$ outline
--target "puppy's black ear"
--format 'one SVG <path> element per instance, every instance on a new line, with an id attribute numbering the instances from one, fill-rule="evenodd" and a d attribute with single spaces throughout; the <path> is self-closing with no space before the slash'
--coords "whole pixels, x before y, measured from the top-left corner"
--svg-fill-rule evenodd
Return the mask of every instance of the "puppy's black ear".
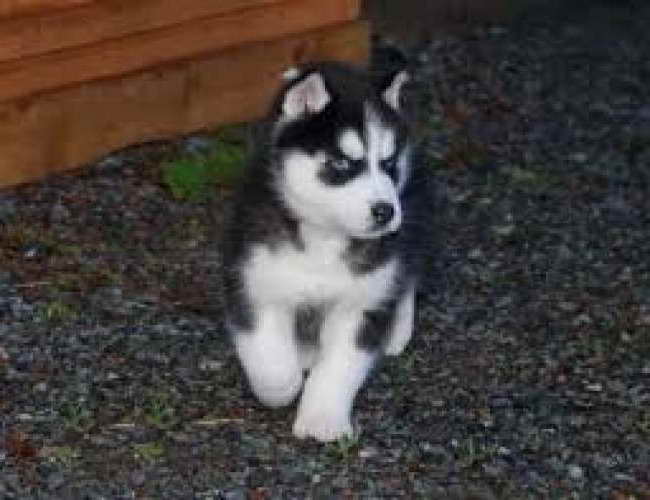
<path id="1" fill-rule="evenodd" d="M 320 112 L 330 103 L 331 97 L 327 89 L 322 75 L 318 72 L 313 72 L 302 78 L 296 77 L 294 72 L 290 71 L 285 74 L 285 79 L 294 80 L 285 91 L 281 107 L 281 112 L 286 118 L 295 119 L 307 114 L 315 114 Z"/>
<path id="2" fill-rule="evenodd" d="M 386 42 L 380 39 L 376 39 L 373 48 L 371 64 L 371 71 L 375 86 L 379 91 L 384 101 L 395 110 L 400 110 L 400 105 L 403 85 L 411 79 L 408 71 L 409 63 L 408 59 L 402 50 L 391 43 Z"/>

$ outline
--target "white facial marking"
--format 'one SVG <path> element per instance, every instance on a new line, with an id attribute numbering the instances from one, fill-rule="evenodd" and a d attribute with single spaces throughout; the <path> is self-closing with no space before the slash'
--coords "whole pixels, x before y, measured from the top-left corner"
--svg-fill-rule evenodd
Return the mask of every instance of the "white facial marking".
<path id="1" fill-rule="evenodd" d="M 396 146 L 395 132 L 383 123 L 375 111 L 368 104 L 365 111 L 366 117 L 366 134 L 368 146 L 367 157 L 370 176 L 372 180 L 372 199 L 371 204 L 378 202 L 387 202 L 392 204 L 395 210 L 395 214 L 387 228 L 388 231 L 394 231 L 398 229 L 401 223 L 401 209 L 397 189 L 391 178 L 381 168 L 381 162 L 394 154 Z"/>
<path id="2" fill-rule="evenodd" d="M 407 144 L 402 150 L 399 155 L 397 163 L 398 175 L 398 191 L 400 192 L 405 185 L 409 178 L 410 170 L 411 147 Z"/>
<path id="3" fill-rule="evenodd" d="M 383 123 L 375 112 L 368 105 L 366 108 L 366 132 L 368 144 L 368 158 L 373 163 L 378 163 L 382 160 L 389 158 L 394 154 L 396 146 L 396 139 L 394 130 Z"/>
<path id="4" fill-rule="evenodd" d="M 353 160 L 362 160 L 365 156 L 365 147 L 362 140 L 359 136 L 357 132 L 351 129 L 346 129 L 339 135 L 339 148 L 344 155 Z"/>
<path id="5" fill-rule="evenodd" d="M 327 158 L 324 153 L 312 155 L 302 151 L 291 151 L 284 155 L 282 177 L 279 181 L 280 190 L 287 205 L 298 218 L 327 231 L 337 233 L 341 236 L 351 236 L 364 237 L 370 228 L 368 183 L 364 181 L 365 176 L 360 176 L 339 187 L 328 186 L 319 177 L 319 172 Z"/>
<path id="6" fill-rule="evenodd" d="M 379 156 L 381 160 L 389 159 L 395 152 L 396 146 L 395 135 L 393 131 L 389 129 L 384 129 L 383 134 L 383 139 L 379 146 Z"/>

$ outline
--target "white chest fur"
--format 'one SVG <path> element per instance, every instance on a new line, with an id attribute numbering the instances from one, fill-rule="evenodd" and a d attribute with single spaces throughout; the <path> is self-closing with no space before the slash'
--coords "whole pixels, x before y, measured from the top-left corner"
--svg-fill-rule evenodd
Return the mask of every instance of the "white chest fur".
<path id="1" fill-rule="evenodd" d="M 377 305 L 390 294 L 397 270 L 397 262 L 393 259 L 370 273 L 359 275 L 352 273 L 344 257 L 347 241 L 337 235 L 328 234 L 312 229 L 301 228 L 301 236 L 305 247 L 298 249 L 291 242 L 274 248 L 264 245 L 253 247 L 244 271 L 245 282 L 250 296 L 257 305 L 261 306 L 274 304 L 293 306 L 306 303 L 317 303 L 348 304 L 352 307 L 371 308 Z"/>

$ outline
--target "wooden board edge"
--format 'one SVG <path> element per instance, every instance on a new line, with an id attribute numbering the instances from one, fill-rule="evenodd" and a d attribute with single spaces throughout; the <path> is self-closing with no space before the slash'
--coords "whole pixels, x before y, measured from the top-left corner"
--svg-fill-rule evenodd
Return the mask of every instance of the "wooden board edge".
<path id="1" fill-rule="evenodd" d="M 279 76 L 284 69 L 298 61 L 332 59 L 361 63 L 367 60 L 369 47 L 369 30 L 366 22 L 356 21 L 270 42 L 252 44 L 216 53 L 197 59 L 108 80 L 92 82 L 80 86 L 0 104 L 0 148 L 3 152 L 0 162 L 0 188 L 38 180 L 50 174 L 77 168 L 110 152 L 135 143 L 168 138 L 224 124 L 256 119 L 266 112 L 271 98 L 281 83 Z M 214 70 L 218 67 L 248 67 L 253 67 L 260 77 L 244 85 L 240 83 L 226 88 L 218 87 Z"/>
<path id="2" fill-rule="evenodd" d="M 0 12 L 0 61 L 12 60 L 94 43 L 161 28 L 199 18 L 227 13 L 232 11 L 279 3 L 284 0 L 195 0 L 185 0 L 182 10 L 178 8 L 178 0 L 106 0 L 100 1 L 72 0 L 80 4 L 76 7 L 43 12 L 25 17 L 3 18 Z"/>
<path id="3" fill-rule="evenodd" d="M 0 21 L 9 18 L 14 18 L 26 16 L 30 16 L 34 17 L 46 13 L 75 8 L 95 2 L 95 0 L 0 0 Z"/>
<path id="4" fill-rule="evenodd" d="M 187 23 L 97 44 L 0 64 L 0 101 L 7 100 L 34 93 L 142 70 L 172 61 L 184 59 L 246 43 L 275 39 L 355 19 L 357 14 L 358 0 L 331 0 L 325 4 L 322 0 L 289 0 L 274 5 L 206 18 Z"/>

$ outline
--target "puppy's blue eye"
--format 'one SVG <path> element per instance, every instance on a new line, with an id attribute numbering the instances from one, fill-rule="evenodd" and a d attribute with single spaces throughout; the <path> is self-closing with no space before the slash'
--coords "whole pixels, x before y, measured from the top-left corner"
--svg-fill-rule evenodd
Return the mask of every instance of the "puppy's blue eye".
<path id="1" fill-rule="evenodd" d="M 363 170 L 364 166 L 363 160 L 353 160 L 345 158 L 330 158 L 324 162 L 319 174 L 322 181 L 330 185 L 339 186 L 344 184 L 358 175 Z"/>
<path id="2" fill-rule="evenodd" d="M 332 168 L 338 170 L 345 170 L 349 168 L 349 164 L 347 160 L 343 159 L 331 159 L 327 160 L 326 165 L 328 168 Z"/>
<path id="3" fill-rule="evenodd" d="M 389 158 L 382 161 L 382 167 L 387 170 L 388 170 L 392 169 L 396 167 L 396 159 L 394 158 Z"/>

